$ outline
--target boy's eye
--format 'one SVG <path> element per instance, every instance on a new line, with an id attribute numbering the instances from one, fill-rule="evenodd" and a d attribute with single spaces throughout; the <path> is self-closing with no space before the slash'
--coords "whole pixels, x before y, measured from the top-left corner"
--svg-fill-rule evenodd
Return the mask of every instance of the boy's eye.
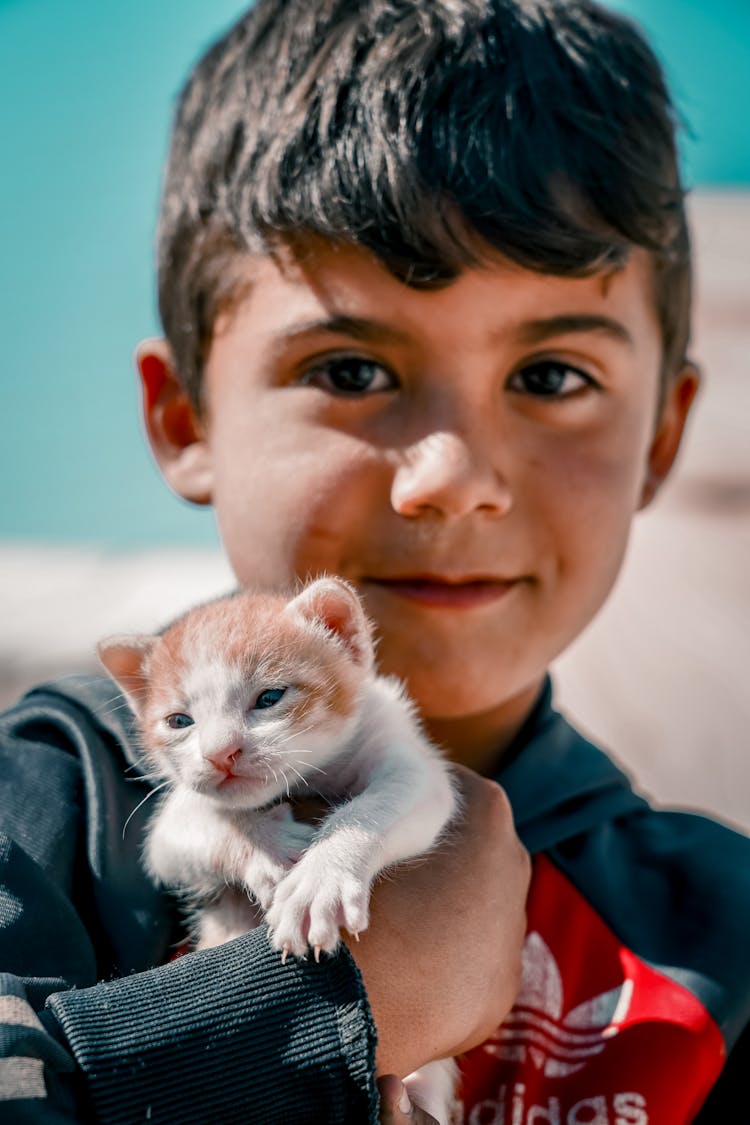
<path id="1" fill-rule="evenodd" d="M 315 386 L 342 395 L 358 396 L 394 389 L 394 378 L 379 364 L 375 361 L 354 356 L 327 359 L 307 370 L 301 380 L 303 384 Z"/>
<path id="2" fill-rule="evenodd" d="M 592 378 L 578 369 L 561 360 L 540 360 L 526 366 L 512 376 L 508 384 L 509 389 L 521 393 L 538 397 L 555 398 L 563 398 L 571 396 L 585 387 L 595 385 Z"/>
<path id="3" fill-rule="evenodd" d="M 274 706 L 282 697 L 285 694 L 286 688 L 278 688 L 274 689 L 266 689 L 259 694 L 255 702 L 253 709 L 258 710 L 263 709 L 267 709 Z"/>
<path id="4" fill-rule="evenodd" d="M 186 713 L 172 713 L 166 717 L 165 721 L 168 727 L 175 730 L 183 729 L 193 725 L 194 721 L 191 716 Z"/>

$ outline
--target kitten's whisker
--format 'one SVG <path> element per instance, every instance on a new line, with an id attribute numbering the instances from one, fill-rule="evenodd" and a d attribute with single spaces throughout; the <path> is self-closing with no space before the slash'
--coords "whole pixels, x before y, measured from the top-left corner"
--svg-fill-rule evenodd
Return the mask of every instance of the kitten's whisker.
<path id="1" fill-rule="evenodd" d="M 295 740 L 303 736 L 315 728 L 316 723 L 310 723 L 308 726 L 295 731 Z M 282 748 L 281 752 L 283 752 L 286 740 L 285 734 L 277 734 L 275 738 L 271 743 L 271 748 L 276 752 L 280 752 L 275 750 L 274 743 L 276 741 L 280 744 Z"/>
<path id="2" fill-rule="evenodd" d="M 107 699 L 102 701 L 102 707 L 117 702 L 127 702 L 127 698 L 122 690 Z M 148 689 L 144 685 L 144 687 L 128 689 L 128 695 L 132 697 L 141 698 L 146 696 Z"/>
<path id="3" fill-rule="evenodd" d="M 132 811 L 126 820 L 122 832 L 122 839 L 124 840 L 127 827 L 133 817 L 142 806 L 153 796 L 160 790 L 168 785 L 170 781 L 165 781 L 160 785 L 153 789 L 151 789 Z"/>
<path id="4" fill-rule="evenodd" d="M 307 770 L 313 770 L 320 773 L 325 775 L 326 770 L 310 762 L 304 762 L 298 759 L 294 759 Z"/>
<path id="5" fill-rule="evenodd" d="M 310 723 L 307 727 L 301 728 L 297 733 L 297 737 L 301 737 L 315 729 L 315 723 Z"/>
<path id="6" fill-rule="evenodd" d="M 286 794 L 288 799 L 291 797 L 290 790 L 289 781 L 285 772 L 282 768 L 281 771 L 282 776 L 286 790 Z"/>
<path id="7" fill-rule="evenodd" d="M 132 711 L 132 707 L 126 700 L 115 705 L 114 703 L 104 708 L 99 708 L 96 713 L 103 718 L 107 718 L 114 715 L 121 710 L 128 710 Z"/>
<path id="8" fill-rule="evenodd" d="M 123 692 L 119 691 L 114 695 L 101 702 L 101 707 L 105 707 L 118 701 L 121 704 L 128 705 L 128 701 Z M 129 696 L 137 698 L 145 698 L 149 689 L 145 686 L 140 688 L 136 688 L 129 690 Z"/>
<path id="9" fill-rule="evenodd" d="M 163 774 L 145 774 L 123 778 L 128 783 L 135 783 L 148 784 L 155 788 L 157 782 L 160 788 L 163 781 L 166 784 L 169 779 L 164 779 Z"/>
<path id="10" fill-rule="evenodd" d="M 306 779 L 303 774 L 290 763 L 289 767 L 297 776 L 303 784 L 306 784 Z"/>

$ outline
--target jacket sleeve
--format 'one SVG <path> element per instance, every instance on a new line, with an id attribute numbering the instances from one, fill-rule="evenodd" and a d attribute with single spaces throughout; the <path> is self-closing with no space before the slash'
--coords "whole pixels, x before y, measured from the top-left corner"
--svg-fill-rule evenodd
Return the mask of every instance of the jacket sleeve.
<path id="1" fill-rule="evenodd" d="M 124 968 L 111 980 L 111 947 L 141 940 L 135 927 L 150 928 L 143 903 L 120 913 L 111 892 L 117 873 L 93 894 L 91 820 L 96 819 L 96 837 L 107 835 L 107 811 L 89 808 L 92 766 L 75 747 L 85 734 L 88 752 L 100 734 L 70 707 L 49 718 L 44 699 L 19 706 L 0 719 L 0 1118 L 3 1122 L 60 1125 L 75 1122 L 126 1123 L 149 1121 L 171 1125 L 212 1121 L 317 1122 L 378 1121 L 374 1058 L 375 1030 L 359 973 L 347 951 L 317 964 L 312 960 L 282 965 L 261 928 L 216 949 L 189 954 L 157 967 Z M 103 738 L 100 753 L 111 753 Z"/>

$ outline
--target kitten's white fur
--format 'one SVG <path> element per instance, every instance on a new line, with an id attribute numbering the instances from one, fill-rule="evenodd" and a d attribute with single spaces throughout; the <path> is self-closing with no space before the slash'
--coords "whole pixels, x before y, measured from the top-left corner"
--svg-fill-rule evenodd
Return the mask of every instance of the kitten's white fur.
<path id="1" fill-rule="evenodd" d="M 323 578 L 309 584 L 281 610 L 301 629 L 312 630 L 321 645 L 335 643 L 342 671 L 357 672 L 351 707 L 336 712 L 314 704 L 300 730 L 292 684 L 274 707 L 254 713 L 247 700 L 268 686 L 269 673 L 263 652 L 253 653 L 254 671 L 249 685 L 247 669 L 225 659 L 201 633 L 180 620 L 177 643 L 190 649 L 181 655 L 187 668 L 175 710 L 189 709 L 195 723 L 185 731 L 159 733 L 164 743 L 159 769 L 170 785 L 150 823 L 145 850 L 146 867 L 155 882 L 184 892 L 195 904 L 199 948 L 219 944 L 251 929 L 259 919 L 249 891 L 265 911 L 271 943 L 285 955 L 336 950 L 342 926 L 355 935 L 367 929 L 372 882 L 388 865 L 426 853 L 434 845 L 457 807 L 456 791 L 443 759 L 421 729 L 413 705 L 398 681 L 375 674 L 371 631 L 354 590 L 338 579 Z M 100 656 L 144 720 L 151 656 L 161 638 L 115 638 L 99 646 Z M 456 1069 L 452 1060 L 440 1060 L 406 1078 L 410 1096 L 441 1122 L 460 1120 L 454 1096 Z M 296 796 L 310 791 L 339 800 L 317 828 L 295 821 L 288 803 L 271 803 L 289 791 L 291 772 Z M 250 792 L 241 785 L 217 786 L 216 770 L 208 756 L 219 748 L 237 745 L 238 770 L 248 769 Z"/>

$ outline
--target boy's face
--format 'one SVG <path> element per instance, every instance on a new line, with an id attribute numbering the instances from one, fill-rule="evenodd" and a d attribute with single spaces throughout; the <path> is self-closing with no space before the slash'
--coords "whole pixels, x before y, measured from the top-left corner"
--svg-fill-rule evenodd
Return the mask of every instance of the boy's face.
<path id="1" fill-rule="evenodd" d="M 217 329 L 205 372 L 206 412 L 197 422 L 158 345 L 140 350 L 152 442 L 168 482 L 189 499 L 213 503 L 227 554 L 241 585 L 274 587 L 323 573 L 339 574 L 357 586 L 378 632 L 380 670 L 405 678 L 424 715 L 435 723 L 485 715 L 490 726 L 520 699 L 532 699 L 550 662 L 589 622 L 609 592 L 620 567 L 633 514 L 651 495 L 671 465 L 696 384 L 690 369 L 670 384 L 665 408 L 658 418 L 661 348 L 648 259 L 636 252 L 625 269 L 606 278 L 567 279 L 536 274 L 504 262 L 467 271 L 445 288 L 429 291 L 407 288 L 365 252 L 349 247 L 318 246 L 305 260 L 248 259 L 251 294 Z"/>

